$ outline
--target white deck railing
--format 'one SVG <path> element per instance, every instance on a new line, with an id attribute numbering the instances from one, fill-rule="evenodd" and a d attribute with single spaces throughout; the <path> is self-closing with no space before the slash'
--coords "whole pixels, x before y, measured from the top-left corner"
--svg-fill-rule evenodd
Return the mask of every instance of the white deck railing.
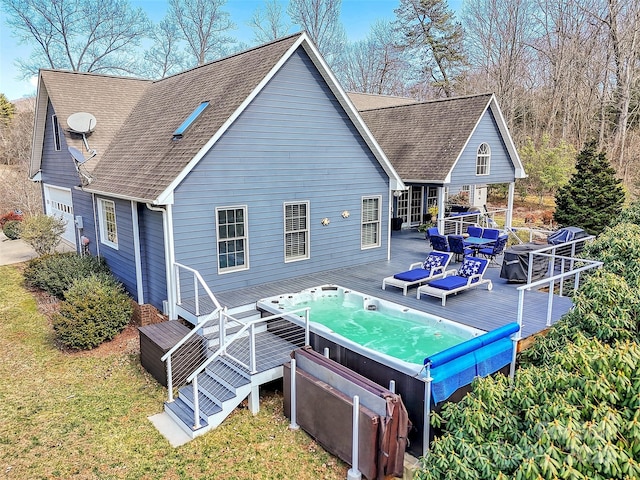
<path id="1" fill-rule="evenodd" d="M 174 263 L 176 282 L 176 301 L 177 305 L 182 306 L 183 302 L 183 290 L 181 286 L 181 269 L 192 274 L 193 291 L 188 294 L 194 296 L 195 316 L 200 316 L 200 291 L 202 290 L 209 298 L 213 304 L 216 311 L 221 309 L 222 307 L 197 270 L 182 264 L 175 262 Z"/>

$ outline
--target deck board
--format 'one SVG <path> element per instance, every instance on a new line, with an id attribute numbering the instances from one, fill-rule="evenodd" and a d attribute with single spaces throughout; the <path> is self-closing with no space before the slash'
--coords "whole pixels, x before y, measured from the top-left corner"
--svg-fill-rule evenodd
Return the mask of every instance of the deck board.
<path id="1" fill-rule="evenodd" d="M 416 299 L 416 288 L 409 289 L 408 296 L 403 296 L 401 290 L 393 287 L 381 288 L 383 278 L 407 269 L 410 264 L 424 259 L 430 250 L 429 245 L 422 234 L 414 230 L 392 232 L 391 260 L 368 263 L 357 267 L 339 268 L 301 277 L 267 283 L 236 290 L 214 292 L 222 305 L 230 308 L 252 304 L 263 298 L 293 292 L 326 284 L 334 284 L 354 290 L 487 331 L 517 320 L 518 288 L 521 284 L 509 283 L 500 277 L 500 267 L 489 267 L 485 276 L 493 281 L 493 290 L 488 292 L 485 285 L 448 297 L 446 307 L 441 307 L 440 299 L 424 295 L 420 300 Z M 525 294 L 524 318 L 522 332 L 523 338 L 546 329 L 547 301 L 548 293 L 530 291 Z M 570 298 L 554 296 L 552 322 L 556 321 L 573 306 Z M 210 305 L 210 301 L 201 299 L 201 311 L 205 311 L 205 306 Z M 448 268 L 456 268 L 461 264 L 452 262 Z M 189 303 L 185 299 L 183 308 Z M 503 260 L 499 256 L 498 264 Z"/>

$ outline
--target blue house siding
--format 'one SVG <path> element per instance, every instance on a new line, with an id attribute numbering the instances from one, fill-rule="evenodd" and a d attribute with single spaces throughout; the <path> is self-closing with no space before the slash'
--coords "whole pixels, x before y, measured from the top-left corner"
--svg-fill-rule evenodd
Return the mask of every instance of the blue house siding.
<path id="1" fill-rule="evenodd" d="M 514 167 L 510 159 L 508 151 L 503 140 L 492 112 L 488 109 L 484 114 L 471 138 L 453 170 L 450 181 L 454 185 L 464 185 L 498 183 L 505 183 L 513 181 L 515 173 Z M 482 142 L 488 143 L 491 149 L 490 170 L 490 175 L 476 175 L 476 162 L 477 150 Z"/>
<path id="2" fill-rule="evenodd" d="M 176 260 L 199 270 L 213 290 L 222 291 L 311 273 L 346 265 L 356 265 L 387 258 L 387 244 L 389 179 L 354 127 L 307 55 L 300 49 L 285 64 L 176 190 L 173 217 Z M 246 205 L 248 216 L 248 245 L 250 268 L 245 271 L 221 274 L 217 271 L 215 207 Z M 309 201 L 310 256 L 308 260 L 284 263 L 283 203 L 293 201 Z M 361 249 L 361 208 L 363 196 L 381 196 L 381 244 L 379 248 Z M 351 214 L 346 220 L 340 215 L 345 209 Z M 330 218 L 329 226 L 320 225 L 323 218 Z"/>
<path id="3" fill-rule="evenodd" d="M 162 213 L 149 210 L 144 204 L 138 204 L 138 211 L 141 257 L 143 273 L 144 299 L 145 303 L 150 304 L 162 311 L 163 301 L 167 299 L 167 290 L 165 264 L 163 222 Z"/>
<path id="4" fill-rule="evenodd" d="M 80 182 L 78 175 L 68 150 L 68 146 L 62 131 L 64 127 L 64 119 L 57 118 L 60 128 L 60 150 L 56 152 L 54 138 L 55 134 L 51 117 L 56 113 L 49 101 L 47 109 L 41 168 L 42 183 L 54 186 L 67 188 L 71 190 L 74 216 L 82 216 L 84 229 L 80 232 L 90 239 L 89 249 L 91 254 L 96 255 L 95 228 L 91 195 L 78 189 Z M 42 189 L 44 195 L 44 185 Z"/>
<path id="5" fill-rule="evenodd" d="M 137 290 L 134 247 L 131 202 L 124 200 L 96 196 L 96 217 L 99 223 L 99 204 L 98 199 L 101 198 L 115 202 L 118 243 L 118 248 L 116 249 L 101 242 L 99 234 L 96 242 L 100 242 L 99 248 L 101 257 L 104 257 L 113 274 L 123 283 L 126 289 L 133 298 L 137 300 Z"/>

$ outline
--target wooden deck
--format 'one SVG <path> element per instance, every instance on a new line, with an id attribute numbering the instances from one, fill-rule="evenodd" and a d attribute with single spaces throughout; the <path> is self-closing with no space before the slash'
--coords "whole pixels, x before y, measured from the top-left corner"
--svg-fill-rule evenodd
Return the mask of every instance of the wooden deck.
<path id="1" fill-rule="evenodd" d="M 441 306 L 440 299 L 426 296 L 417 301 L 415 288 L 410 289 L 407 296 L 403 296 L 401 290 L 393 287 L 381 288 L 383 278 L 407 269 L 410 264 L 424 259 L 430 248 L 422 233 L 412 230 L 393 232 L 391 260 L 364 264 L 359 267 L 340 268 L 298 278 L 268 283 L 232 291 L 214 292 L 222 305 L 231 308 L 251 304 L 263 298 L 281 294 L 297 292 L 304 289 L 326 284 L 335 284 L 464 324 L 488 331 L 517 320 L 518 292 L 516 288 L 522 284 L 512 284 L 500 278 L 500 267 L 490 267 L 484 277 L 493 281 L 493 290 L 488 292 L 485 285 L 448 297 L 445 308 Z M 548 292 L 527 291 L 525 297 L 524 318 L 522 332 L 523 338 L 544 330 L 546 326 Z M 554 296 L 552 322 L 556 321 L 572 307 L 570 298 Z M 461 264 L 452 262 L 448 268 L 456 268 Z M 206 300 L 202 299 L 200 308 L 204 309 Z M 498 264 L 503 260 L 498 257 Z"/>

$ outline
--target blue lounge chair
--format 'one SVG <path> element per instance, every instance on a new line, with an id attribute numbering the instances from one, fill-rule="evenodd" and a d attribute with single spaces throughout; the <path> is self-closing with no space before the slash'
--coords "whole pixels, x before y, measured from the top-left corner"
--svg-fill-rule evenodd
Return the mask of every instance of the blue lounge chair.
<path id="1" fill-rule="evenodd" d="M 449 252 L 450 250 L 446 236 L 437 234 L 439 235 L 433 235 L 430 237 L 432 248 L 437 251 L 444 252 Z"/>
<path id="2" fill-rule="evenodd" d="M 415 285 L 419 285 L 428 281 L 443 277 L 453 254 L 449 252 L 445 252 L 431 251 L 424 262 L 418 262 L 410 265 L 409 270 L 384 278 L 382 282 L 382 289 L 385 290 L 387 285 L 394 286 L 403 290 L 403 295 L 407 296 L 407 289 Z"/>
<path id="3" fill-rule="evenodd" d="M 447 296 L 481 285 L 486 284 L 488 290 L 492 290 L 492 284 L 491 280 L 482 278 L 487 268 L 489 260 L 470 256 L 466 257 L 460 269 L 447 271 L 444 277 L 430 282 L 425 285 L 418 287 L 417 294 L 417 299 L 420 299 L 422 294 L 424 294 L 441 298 L 442 306 L 445 306 Z"/>
<path id="4" fill-rule="evenodd" d="M 484 257 L 490 259 L 490 266 L 498 266 L 496 261 L 496 257 L 502 254 L 504 250 L 508 240 L 508 235 L 500 235 L 492 246 L 484 248 L 480 248 L 477 252 Z"/>
<path id="5" fill-rule="evenodd" d="M 460 235 L 448 235 L 448 241 L 449 247 L 451 252 L 455 254 L 456 257 L 456 261 L 461 261 L 468 255 L 472 255 L 474 251 L 470 248 L 466 248 L 464 244 L 464 238 Z"/>
<path id="6" fill-rule="evenodd" d="M 425 234 L 425 238 L 430 241 L 431 237 L 431 236 L 440 234 L 437 227 L 430 227 L 426 230 Z"/>

